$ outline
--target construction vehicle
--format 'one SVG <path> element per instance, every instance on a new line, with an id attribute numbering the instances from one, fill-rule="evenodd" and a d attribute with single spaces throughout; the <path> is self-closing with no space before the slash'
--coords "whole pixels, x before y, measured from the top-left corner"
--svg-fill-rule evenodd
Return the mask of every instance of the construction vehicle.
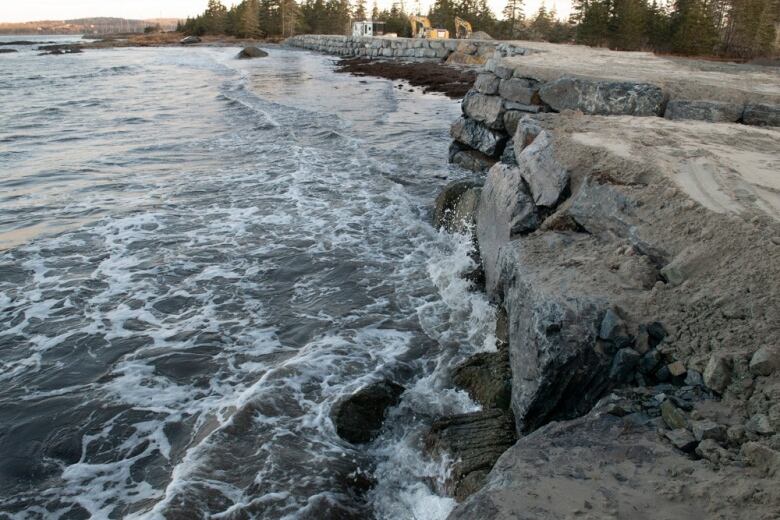
<path id="1" fill-rule="evenodd" d="M 468 39 L 472 34 L 472 28 L 471 24 L 467 21 L 458 17 L 455 17 L 455 37 L 459 39 Z"/>
<path id="2" fill-rule="evenodd" d="M 449 39 L 449 31 L 446 29 L 436 28 L 432 28 L 431 23 L 427 17 L 413 15 L 409 17 L 412 28 L 412 37 L 416 38 L 435 39 Z"/>

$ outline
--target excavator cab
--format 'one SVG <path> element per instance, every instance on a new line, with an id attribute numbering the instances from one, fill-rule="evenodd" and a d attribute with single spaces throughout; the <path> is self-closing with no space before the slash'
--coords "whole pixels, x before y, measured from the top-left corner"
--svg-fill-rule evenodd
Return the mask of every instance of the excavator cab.
<path id="1" fill-rule="evenodd" d="M 471 24 L 467 21 L 458 17 L 455 17 L 455 33 L 456 38 L 461 39 L 468 39 L 471 35 L 473 33 Z"/>
<path id="2" fill-rule="evenodd" d="M 430 21 L 427 17 L 413 15 L 409 17 L 412 29 L 412 37 L 416 38 L 435 39 L 449 39 L 449 31 L 445 29 L 433 28 Z"/>

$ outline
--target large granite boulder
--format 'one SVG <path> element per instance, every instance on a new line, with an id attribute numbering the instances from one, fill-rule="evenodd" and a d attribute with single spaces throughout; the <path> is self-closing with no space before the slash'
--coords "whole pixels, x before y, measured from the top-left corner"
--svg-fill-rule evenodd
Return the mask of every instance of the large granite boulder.
<path id="1" fill-rule="evenodd" d="M 743 106 L 732 103 L 704 100 L 693 101 L 687 100 L 672 100 L 667 105 L 666 111 L 664 113 L 664 118 L 675 120 L 699 120 L 711 122 L 737 122 L 742 116 Z"/>
<path id="2" fill-rule="evenodd" d="M 451 137 L 461 143 L 468 145 L 470 148 L 475 149 L 487 155 L 496 157 L 501 155 L 508 138 L 506 134 L 490 129 L 473 119 L 461 117 L 451 126 L 450 133 Z"/>
<path id="3" fill-rule="evenodd" d="M 483 72 L 478 75 L 474 84 L 474 89 L 481 94 L 492 95 L 498 94 L 500 81 L 500 78 L 489 72 Z"/>
<path id="4" fill-rule="evenodd" d="M 427 451 L 436 456 L 446 455 L 456 461 L 452 467 L 446 486 L 446 492 L 459 500 L 464 499 L 481 488 L 487 475 L 499 457 L 514 444 L 516 437 L 513 421 L 510 413 L 500 410 L 495 409 L 446 417 L 435 422 L 425 440 Z"/>
<path id="5" fill-rule="evenodd" d="M 516 159 L 521 170 L 523 178 L 528 185 L 534 202 L 537 206 L 548 208 L 554 208 L 565 194 L 569 181 L 569 172 L 556 159 L 554 153 L 554 142 L 550 133 L 542 130 L 529 146 L 525 147 L 518 156 L 516 148 Z"/>
<path id="6" fill-rule="evenodd" d="M 534 105 L 539 104 L 539 81 L 528 78 L 510 78 L 501 80 L 499 88 L 499 93 L 502 98 L 507 101 L 519 103 L 526 105 Z"/>
<path id="7" fill-rule="evenodd" d="M 598 81 L 566 77 L 544 84 L 538 93 L 543 101 L 556 111 L 569 110 L 579 110 L 586 114 L 605 115 L 657 116 L 661 114 L 665 97 L 663 91 L 657 86 L 645 83 Z"/>
<path id="8" fill-rule="evenodd" d="M 464 114 L 468 117 L 484 124 L 488 127 L 495 130 L 503 130 L 503 119 L 504 107 L 501 97 L 484 95 L 472 90 L 464 98 L 461 106 Z"/>
<path id="9" fill-rule="evenodd" d="M 540 221 L 535 204 L 523 179 L 523 173 L 520 167 L 497 163 L 489 171 L 481 196 L 477 218 L 477 236 L 481 255 L 486 275 L 486 289 L 490 295 L 494 296 L 498 283 L 498 264 L 500 247 L 511 240 L 536 229 Z"/>
<path id="10" fill-rule="evenodd" d="M 390 381 L 381 381 L 363 388 L 351 395 L 341 399 L 333 407 L 331 411 L 331 418 L 339 436 L 350 443 L 365 443 L 371 441 L 379 432 L 382 426 L 387 409 L 400 401 L 400 397 L 404 390 L 402 386 Z"/>

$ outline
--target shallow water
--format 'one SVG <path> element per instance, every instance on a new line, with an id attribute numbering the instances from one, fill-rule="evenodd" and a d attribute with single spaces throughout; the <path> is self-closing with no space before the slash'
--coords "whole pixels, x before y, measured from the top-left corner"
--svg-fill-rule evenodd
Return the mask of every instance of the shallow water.
<path id="1" fill-rule="evenodd" d="M 411 92 L 386 80 L 336 75 L 329 57 L 274 47 L 263 60 L 237 61 L 231 48 L 113 49 L 61 56 L 38 56 L 32 48 L 20 53 L 0 56 L 0 448 L 0 518 L 336 518 L 445 518 L 454 503 L 438 493 L 447 462 L 428 459 L 420 450 L 420 438 L 433 417 L 477 408 L 465 394 L 449 388 L 448 368 L 468 354 L 492 345 L 493 309 L 457 275 L 471 267 L 468 239 L 437 232 L 428 224 L 431 204 L 440 186 L 466 173 L 446 165 L 449 123 L 457 117 L 459 104 L 442 96 Z M 408 388 L 378 440 L 357 448 L 337 438 L 329 418 L 330 408 L 338 398 L 385 376 Z M 360 472 L 372 473 L 377 484 L 363 497 L 350 484 Z"/>

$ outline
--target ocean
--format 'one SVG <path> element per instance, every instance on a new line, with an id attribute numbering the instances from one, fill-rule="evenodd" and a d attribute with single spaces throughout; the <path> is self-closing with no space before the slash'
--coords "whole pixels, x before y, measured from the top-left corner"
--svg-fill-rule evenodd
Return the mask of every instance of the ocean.
<path id="1" fill-rule="evenodd" d="M 447 163 L 448 129 L 461 110 L 457 101 L 382 79 L 335 74 L 333 57 L 271 46 L 267 58 L 239 62 L 232 47 L 104 49 L 63 56 L 39 56 L 32 46 L 19 46 L 20 53 L 0 55 L 0 518 L 434 519 L 445 518 L 455 503 L 441 492 L 448 461 L 426 456 L 422 440 L 431 422 L 442 415 L 477 410 L 478 406 L 448 380 L 452 367 L 473 353 L 494 348 L 494 308 L 460 276 L 473 267 L 470 238 L 437 231 L 430 223 L 433 200 L 443 186 L 467 173 Z M 335 402 L 369 383 L 389 378 L 407 388 L 376 441 L 353 446 L 336 435 L 329 413 Z M 366 493 L 356 492 L 354 482 L 361 474 L 374 484 Z M 68 37 L 35 37 L 47 41 L 69 41 Z"/>

